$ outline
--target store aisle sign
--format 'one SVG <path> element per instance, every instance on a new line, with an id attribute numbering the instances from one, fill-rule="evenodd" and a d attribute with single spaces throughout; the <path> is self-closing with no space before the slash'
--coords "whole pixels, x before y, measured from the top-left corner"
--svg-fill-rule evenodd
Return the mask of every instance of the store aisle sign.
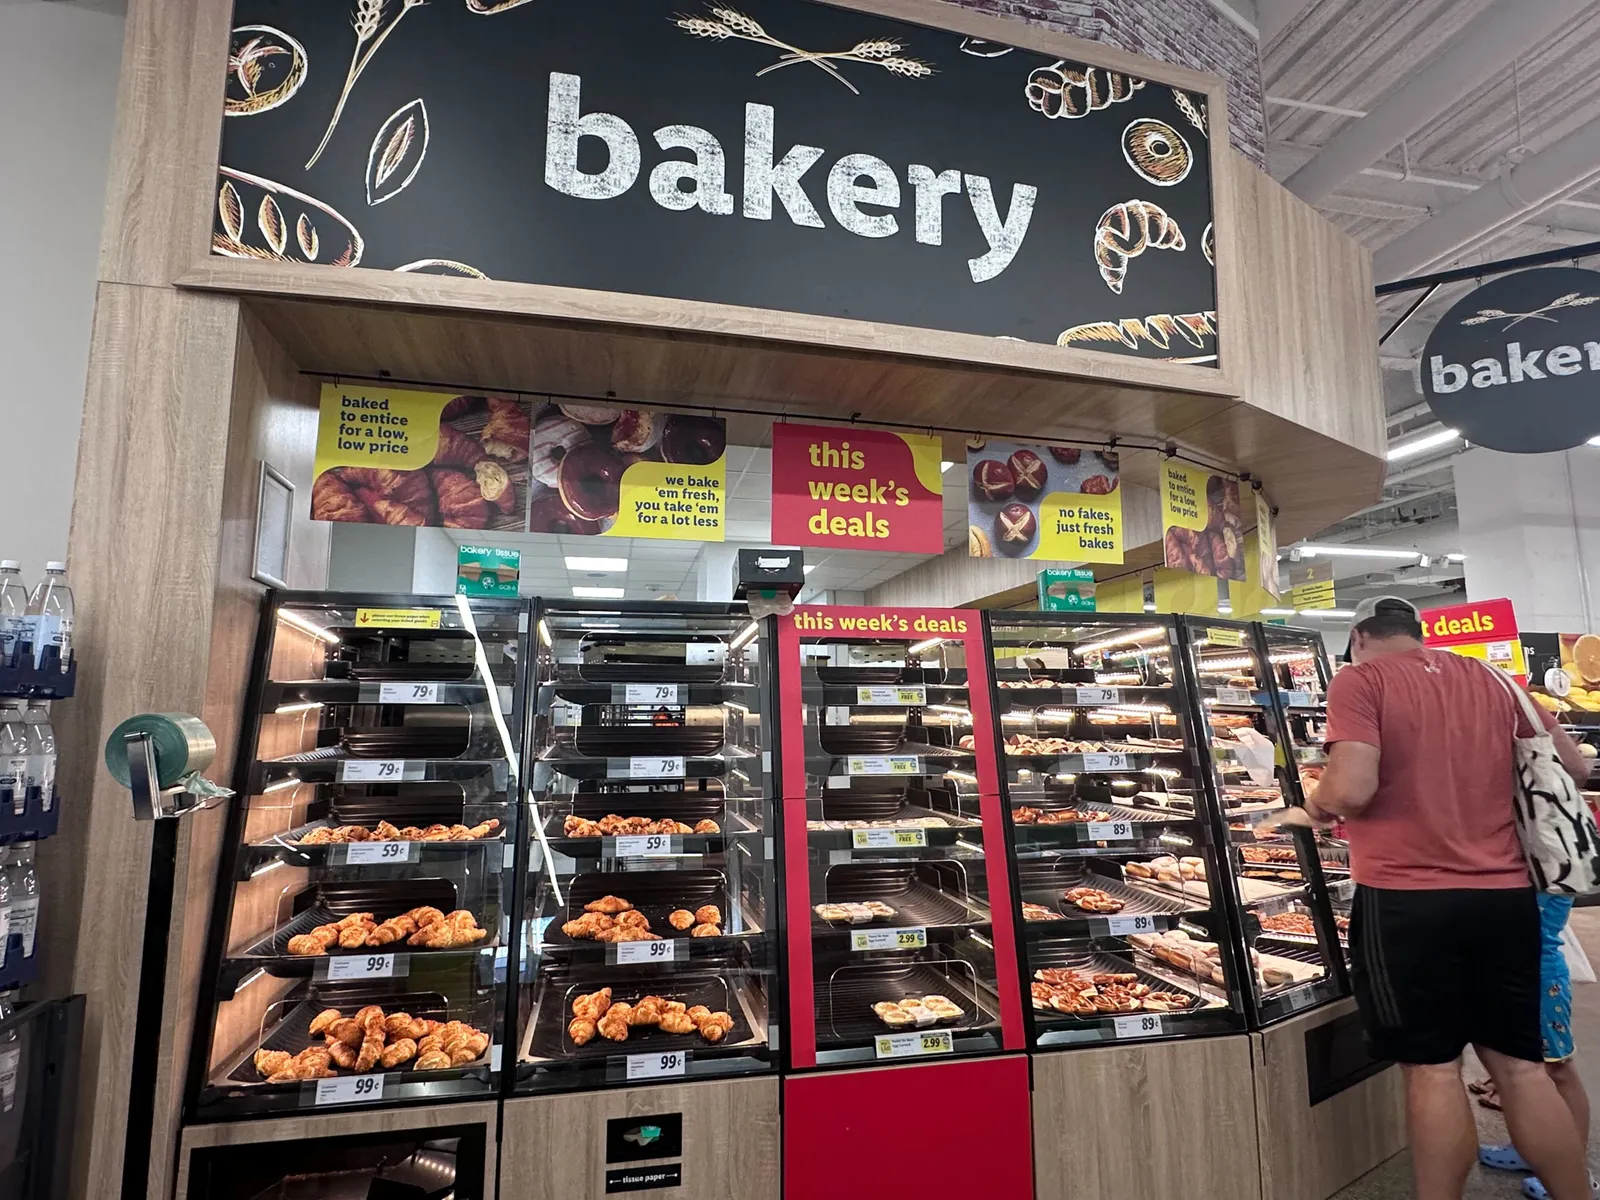
<path id="1" fill-rule="evenodd" d="M 518 592 L 521 550 L 463 544 L 458 547 L 458 565 L 456 592 L 461 595 L 516 598 Z"/>
<path id="2" fill-rule="evenodd" d="M 1245 541 L 1238 479 L 1172 458 L 1161 460 L 1159 481 L 1164 535 L 1164 563 L 1167 568 L 1237 581 L 1245 580 Z"/>
<path id="3" fill-rule="evenodd" d="M 1124 554 L 1120 459 L 1115 450 L 1091 451 L 1075 448 L 990 441 L 968 454 L 968 548 L 970 557 L 1012 557 L 1063 561 L 1122 563 Z"/>
<path id="4" fill-rule="evenodd" d="M 1509 599 L 1495 599 L 1425 611 L 1420 614 L 1425 644 L 1484 661 L 1505 671 L 1525 683 L 1527 674 L 1526 660 L 1512 604 Z"/>
<path id="5" fill-rule="evenodd" d="M 777 423 L 773 427 L 772 472 L 772 540 L 779 544 L 940 555 L 944 550 L 940 439 L 933 436 L 852 427 Z"/>
<path id="6" fill-rule="evenodd" d="M 241 260 L 357 266 L 665 297 L 1017 339 L 1154 358 L 1214 362 L 1216 301 L 1207 97 L 1125 74 L 868 13 L 800 0 L 750 0 L 733 5 L 688 0 L 471 0 L 464 4 L 358 4 L 353 0 L 235 0 L 232 81 L 214 194 L 213 253 Z"/>
<path id="7" fill-rule="evenodd" d="M 1600 382 L 1600 272 L 1573 267 L 1546 267 L 1505 275 L 1488 281 L 1453 305 L 1429 335 L 1423 353 L 1421 380 L 1427 403 L 1444 426 L 1456 429 L 1468 443 L 1514 453 L 1545 453 L 1573 448 L 1600 434 L 1600 405 L 1594 401 Z"/>

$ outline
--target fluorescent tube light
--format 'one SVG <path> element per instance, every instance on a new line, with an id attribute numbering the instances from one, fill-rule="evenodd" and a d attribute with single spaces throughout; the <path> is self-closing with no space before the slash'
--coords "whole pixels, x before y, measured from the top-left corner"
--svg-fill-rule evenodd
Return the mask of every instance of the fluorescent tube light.
<path id="1" fill-rule="evenodd" d="M 1419 560 L 1423 555 L 1418 551 L 1387 548 L 1338 545 L 1303 545 L 1295 548 L 1299 550 L 1303 557 L 1323 556 L 1330 557 L 1363 557 Z"/>
<path id="2" fill-rule="evenodd" d="M 942 474 L 946 472 L 954 465 L 953 461 L 941 461 L 940 465 L 941 473 Z M 1600 439 L 1596 439 L 1596 443 L 1600 443 Z"/>
<path id="3" fill-rule="evenodd" d="M 1443 429 L 1388 450 L 1386 457 L 1391 462 L 1405 459 L 1445 445 L 1460 438 L 1460 432 L 1455 429 Z"/>
<path id="4" fill-rule="evenodd" d="M 288 611 L 280 610 L 277 615 L 277 619 L 301 631 L 322 639 L 331 644 L 338 644 L 342 639 L 327 629 L 317 625 Z"/>
<path id="5" fill-rule="evenodd" d="M 1296 610 L 1292 608 L 1286 608 L 1268 607 L 1260 610 L 1261 615 L 1266 616 L 1292 616 L 1296 615 Z"/>
<path id="6" fill-rule="evenodd" d="M 1355 614 L 1354 610 L 1334 608 L 1330 609 L 1315 609 L 1299 610 L 1299 616 L 1324 617 L 1335 619 L 1351 619 Z"/>
<path id="7" fill-rule="evenodd" d="M 571 590 L 574 598 L 591 599 L 613 599 L 625 597 L 625 589 L 618 587 L 605 587 L 573 586 Z"/>
<path id="8" fill-rule="evenodd" d="M 571 556 L 565 556 L 565 563 L 568 570 L 577 571 L 621 572 L 627 570 L 629 563 L 628 558 Z"/>
<path id="9" fill-rule="evenodd" d="M 322 702 L 307 701 L 305 702 L 293 703 L 278 706 L 275 710 L 275 714 L 285 714 L 305 712 L 323 707 Z"/>
<path id="10" fill-rule="evenodd" d="M 1449 553 L 1444 556 L 1446 561 L 1453 563 L 1460 563 L 1465 561 L 1466 557 L 1465 553 Z"/>
<path id="11" fill-rule="evenodd" d="M 759 631 L 759 626 L 757 622 L 751 621 L 733 638 L 730 644 L 730 649 L 737 650 L 741 648 L 755 637 Z"/>

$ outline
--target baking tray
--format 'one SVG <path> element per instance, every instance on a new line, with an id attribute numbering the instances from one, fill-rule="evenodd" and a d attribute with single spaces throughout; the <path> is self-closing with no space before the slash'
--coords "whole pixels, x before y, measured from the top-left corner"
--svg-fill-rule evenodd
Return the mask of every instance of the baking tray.
<path id="1" fill-rule="evenodd" d="M 696 956 L 721 953 L 761 930 L 746 922 L 743 929 L 712 938 L 691 938 L 688 930 L 676 931 L 667 920 L 668 914 L 677 909 L 693 910 L 712 903 L 721 909 L 724 930 L 729 930 L 738 911 L 731 905 L 725 873 L 710 868 L 666 871 L 606 872 L 590 871 L 574 876 L 567 887 L 567 905 L 553 916 L 544 934 L 545 950 L 590 951 L 595 958 L 603 958 L 608 944 L 590 939 L 574 940 L 560 930 L 562 923 L 582 916 L 586 904 L 608 894 L 627 899 L 650 920 L 651 932 L 687 945 Z"/>
<path id="2" fill-rule="evenodd" d="M 1193 1001 L 1188 1009 L 1159 1013 L 1164 1020 L 1203 1010 L 1210 1002 L 1197 988 L 1194 981 L 1185 982 L 1182 973 L 1173 971 L 1166 975 L 1158 975 L 1140 965 L 1134 955 L 1125 956 L 1103 951 L 1087 951 L 1057 943 L 1030 947 L 1027 956 L 1028 976 L 1021 982 L 1026 990 L 1034 981 L 1037 970 L 1049 968 L 1074 969 L 1088 974 L 1105 973 L 1133 973 L 1138 981 L 1154 990 L 1179 993 L 1191 997 Z M 1041 1009 L 1034 1006 L 1030 995 L 1027 1000 L 1035 1021 L 1053 1028 L 1091 1026 L 1133 1013 L 1108 1013 L 1091 1016 L 1062 1013 L 1052 1008 Z"/>
<path id="3" fill-rule="evenodd" d="M 827 666 L 817 666 L 810 668 L 819 682 L 825 685 L 852 686 L 884 685 L 900 683 L 909 673 L 907 667 L 892 665 L 864 665 L 855 667 Z"/>
<path id="4" fill-rule="evenodd" d="M 304 1081 L 268 1085 L 252 1063 L 256 1049 L 281 1050 L 295 1055 L 322 1038 L 313 1038 L 308 1032 L 310 1021 L 325 1008 L 338 1008 L 349 1017 L 368 1003 L 380 1005 L 386 1013 L 407 1012 L 416 1017 L 440 1020 L 461 1019 L 491 1036 L 491 1049 L 475 1062 L 440 1071 L 414 1072 L 411 1062 L 388 1071 L 380 1069 L 367 1073 L 376 1076 L 399 1073 L 434 1079 L 456 1078 L 488 1066 L 494 1035 L 492 998 L 474 1018 L 460 1016 L 459 1008 L 453 1009 L 445 995 L 437 992 L 393 992 L 374 987 L 371 983 L 313 986 L 306 999 L 290 1008 L 266 1036 L 259 1041 L 225 1077 L 227 1081 L 273 1088 L 299 1088 Z M 334 1068 L 341 1077 L 357 1073 Z"/>
<path id="5" fill-rule="evenodd" d="M 721 750 L 726 740 L 725 725 L 657 725 L 641 722 L 628 724 L 600 725 L 586 724 L 557 731 L 570 733 L 574 750 L 580 755 L 588 757 L 621 757 L 666 755 L 709 756 Z"/>
<path id="6" fill-rule="evenodd" d="M 1021 900 L 1049 907 L 1061 914 L 1060 920 L 1023 921 L 1025 934 L 1030 937 L 1048 937 L 1061 936 L 1075 927 L 1087 927 L 1090 921 L 1109 917 L 1146 915 L 1159 918 L 1158 928 L 1171 928 L 1182 914 L 1209 910 L 1173 897 L 1154 893 L 1093 869 L 1081 859 L 1064 857 L 1053 859 L 1018 859 L 1018 883 Z M 1085 913 L 1064 899 L 1064 891 L 1081 886 L 1097 888 L 1122 901 L 1125 906 L 1118 914 Z M 1087 936 L 1086 931 L 1078 931 L 1077 936 Z"/>
<path id="7" fill-rule="evenodd" d="M 966 927 L 988 923 L 989 917 L 983 905 L 971 897 L 957 897 L 928 881 L 922 864 L 882 863 L 870 861 L 838 864 L 827 870 L 820 887 L 813 894 L 812 932 L 814 938 L 834 933 L 845 935 L 860 929 L 912 926 L 931 928 L 954 926 Z M 826 922 L 815 914 L 815 904 L 858 902 L 878 899 L 897 910 L 894 918 L 874 918 L 871 922 L 851 925 Z"/>
<path id="8" fill-rule="evenodd" d="M 683 1051 L 697 1058 L 738 1050 L 745 1044 L 759 1039 L 753 1031 L 735 989 L 724 974 L 709 972 L 685 972 L 620 983 L 616 971 L 590 969 L 585 971 L 547 970 L 540 973 L 536 1006 L 537 1017 L 523 1052 L 522 1061 L 539 1060 L 590 1062 L 631 1054 Z M 734 1025 L 718 1043 L 706 1042 L 697 1032 L 675 1035 L 650 1026 L 631 1026 L 626 1042 L 613 1042 L 598 1035 L 584 1046 L 575 1046 L 567 1035 L 572 1003 L 578 995 L 590 993 L 608 985 L 613 988 L 613 1001 L 634 1002 L 646 995 L 656 995 L 692 1006 L 703 1004 L 713 1012 L 724 1011 L 734 1017 Z"/>
<path id="9" fill-rule="evenodd" d="M 881 1034 L 911 1032 L 910 1027 L 890 1028 L 872 1012 L 873 1003 L 896 1002 L 912 996 L 942 994 L 966 1011 L 960 1019 L 927 1028 L 962 1033 L 999 1026 L 998 1017 L 976 995 L 976 979 L 971 965 L 963 960 L 940 959 L 905 963 L 864 963 L 840 967 L 816 983 L 815 1024 L 819 1049 L 842 1043 L 870 1042 Z"/>
<path id="10" fill-rule="evenodd" d="M 681 631 L 659 633 L 633 632 L 621 636 L 603 637 L 584 636 L 580 643 L 581 663 L 558 664 L 558 678 L 565 681 L 599 683 L 720 683 L 726 675 L 726 662 L 690 664 L 686 661 L 688 646 L 727 646 L 727 639 L 714 635 L 687 634 Z M 671 655 L 642 654 L 638 646 L 683 647 Z"/>
<path id="11" fill-rule="evenodd" d="M 348 756 L 354 758 L 401 759 L 428 758 L 455 758 L 467 752 L 470 742 L 470 728 L 466 721 L 457 726 L 425 728 L 413 726 L 375 727 L 348 727 L 339 731 L 339 744 Z"/>
<path id="12" fill-rule="evenodd" d="M 817 742 L 821 753 L 828 756 L 885 755 L 893 753 L 905 743 L 908 721 L 902 720 L 897 723 L 883 723 L 840 725 L 819 725 L 816 729 Z"/>
<path id="13" fill-rule="evenodd" d="M 335 946 L 325 955 L 290 955 L 286 947 L 290 938 L 357 912 L 372 912 L 378 921 L 401 914 L 413 908 L 430 905 L 448 913 L 459 907 L 457 886 L 452 880 L 432 877 L 396 880 L 367 880 L 349 883 L 317 882 L 295 896 L 296 915 L 232 958 L 282 958 L 309 966 L 332 956 L 374 954 L 373 948 L 343 949 Z M 382 953 L 452 953 L 408 944 L 403 940 L 380 949 Z M 498 944 L 493 925 L 483 924 L 491 936 L 469 948 L 457 949 L 475 952 Z M 495 920 L 494 913 L 474 913 L 482 923 Z"/>

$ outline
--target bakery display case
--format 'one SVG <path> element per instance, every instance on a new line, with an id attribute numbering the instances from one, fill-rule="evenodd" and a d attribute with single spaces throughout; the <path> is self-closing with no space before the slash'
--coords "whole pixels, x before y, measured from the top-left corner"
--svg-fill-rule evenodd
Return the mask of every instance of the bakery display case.
<path id="1" fill-rule="evenodd" d="M 191 1079 L 191 1112 L 201 1120 L 335 1106 L 490 1097 L 498 1092 L 505 1016 L 504 962 L 510 937 L 517 846 L 527 609 L 516 601 L 271 592 L 265 602 L 216 906 Z"/>
<path id="2" fill-rule="evenodd" d="M 586 603 L 545 600 L 535 612 L 526 874 L 515 1007 L 518 1025 L 515 1090 L 533 1092 L 775 1072 L 778 1022 L 774 835 L 768 638 L 742 604 Z"/>
<path id="3" fill-rule="evenodd" d="M 1218 812 L 1224 887 L 1250 961 L 1245 976 L 1253 1023 L 1262 1027 L 1346 993 L 1341 921 L 1335 920 L 1328 879 L 1348 875 L 1348 859 L 1342 847 L 1322 841 L 1307 828 L 1280 827 L 1268 833 L 1258 825 L 1287 806 L 1302 804 L 1302 781 L 1314 782 L 1324 761 L 1326 659 L 1315 652 L 1321 636 L 1313 632 L 1273 630 L 1257 624 L 1187 616 L 1179 620 L 1191 700 L 1209 769 L 1205 772 Z"/>
<path id="4" fill-rule="evenodd" d="M 987 653 L 1001 763 L 999 773 L 1012 844 L 1018 912 L 1018 945 L 1027 991 L 1031 1044 L 1042 1049 L 1244 1030 L 1248 1010 L 1224 897 L 1211 884 L 1225 875 L 1226 849 L 1206 785 L 1206 752 L 1188 700 L 1177 627 L 1169 618 L 992 612 L 987 617 Z"/>
<path id="5" fill-rule="evenodd" d="M 800 607 L 778 620 L 790 1065 L 798 1069 L 982 1054 L 1023 1047 L 1010 892 L 979 616 L 973 612 Z"/>

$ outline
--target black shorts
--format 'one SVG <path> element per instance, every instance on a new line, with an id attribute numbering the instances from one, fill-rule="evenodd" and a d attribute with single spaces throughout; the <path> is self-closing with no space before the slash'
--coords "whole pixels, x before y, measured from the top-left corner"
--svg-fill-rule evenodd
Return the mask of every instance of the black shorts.
<path id="1" fill-rule="evenodd" d="M 1540 1021 L 1540 920 L 1534 889 L 1391 890 L 1357 886 L 1351 917 L 1350 940 L 1352 982 L 1372 1055 L 1404 1064 L 1442 1064 L 1454 1061 L 1468 1044 L 1485 1047 L 1516 1059 L 1543 1061 Z"/>

